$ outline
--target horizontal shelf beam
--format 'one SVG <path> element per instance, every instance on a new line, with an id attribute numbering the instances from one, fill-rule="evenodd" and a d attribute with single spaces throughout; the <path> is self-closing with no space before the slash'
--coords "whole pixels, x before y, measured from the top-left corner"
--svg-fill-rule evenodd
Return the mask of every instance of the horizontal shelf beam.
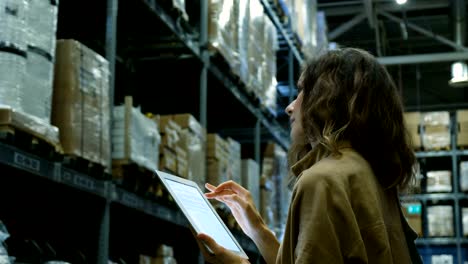
<path id="1" fill-rule="evenodd" d="M 282 36 L 283 36 L 289 47 L 292 51 L 297 60 L 298 60 L 299 64 L 303 64 L 304 60 L 304 59 L 300 52 L 297 48 L 292 41 L 290 37 L 287 33 L 286 30 L 273 10 L 270 3 L 266 0 L 260 0 L 263 5 L 265 9 L 267 14 L 270 18 Z"/>

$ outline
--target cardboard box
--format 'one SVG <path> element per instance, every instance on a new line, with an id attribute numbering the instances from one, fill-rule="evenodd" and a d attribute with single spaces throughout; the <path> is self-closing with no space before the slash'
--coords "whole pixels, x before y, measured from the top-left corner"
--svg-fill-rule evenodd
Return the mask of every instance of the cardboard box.
<path id="1" fill-rule="evenodd" d="M 188 177 L 188 169 L 187 152 L 186 150 L 179 146 L 176 146 L 176 150 L 177 168 L 177 175 L 181 177 L 186 178 Z"/>
<path id="2" fill-rule="evenodd" d="M 190 114 L 177 114 L 172 116 L 174 122 L 175 122 L 183 129 L 188 129 L 192 132 L 200 137 L 200 138 L 205 139 L 205 134 L 206 134 L 205 130 L 198 121 L 197 119 Z"/>
<path id="3" fill-rule="evenodd" d="M 450 205 L 438 205 L 436 206 L 428 206 L 427 209 L 428 233 L 429 237 L 453 237 L 455 233 L 454 232 L 454 226 L 453 207 Z"/>
<path id="4" fill-rule="evenodd" d="M 406 126 L 414 126 L 418 127 L 421 123 L 421 113 L 419 112 L 405 112 L 404 115 L 404 119 Z"/>
<path id="5" fill-rule="evenodd" d="M 427 174 L 427 192 L 452 192 L 452 175 L 451 171 L 428 171 Z"/>
<path id="6" fill-rule="evenodd" d="M 457 122 L 460 123 L 468 123 L 468 110 L 457 110 L 456 113 Z"/>
<path id="7" fill-rule="evenodd" d="M 168 171 L 171 173 L 176 174 L 177 172 L 177 162 L 176 153 L 172 150 L 166 147 L 162 149 L 160 158 L 159 169 L 163 171 Z"/>
<path id="8" fill-rule="evenodd" d="M 216 186 L 228 180 L 228 165 L 226 160 L 219 160 L 211 158 L 208 158 L 207 163 L 208 168 L 207 171 L 207 182 L 211 184 Z"/>
<path id="9" fill-rule="evenodd" d="M 402 210 L 405 217 L 405 218 L 412 229 L 417 233 L 419 237 L 423 237 L 422 226 L 422 206 L 420 202 L 415 202 L 411 203 L 402 203 Z"/>
<path id="10" fill-rule="evenodd" d="M 236 141 L 231 138 L 227 138 L 227 142 L 229 146 L 229 154 L 228 163 L 229 169 L 228 167 L 229 172 L 228 177 L 229 175 L 229 180 L 232 180 L 240 184 L 241 184 L 241 147 L 240 143 Z"/>
<path id="11" fill-rule="evenodd" d="M 463 236 L 467 237 L 468 235 L 468 209 L 467 207 L 463 207 L 462 210 L 462 216 L 463 232 Z"/>
<path id="12" fill-rule="evenodd" d="M 57 43 L 55 73 L 52 110 L 52 124 L 58 127 L 60 131 L 60 140 L 65 154 L 81 157 L 92 162 L 97 163 L 109 169 L 110 153 L 110 135 L 109 122 L 110 118 L 109 99 L 109 68 L 107 60 L 75 40 L 59 40 Z"/>
<path id="13" fill-rule="evenodd" d="M 258 210 L 260 207 L 260 177 L 259 166 L 254 160 L 248 159 L 243 159 L 242 162 L 242 179 L 241 183 L 243 187 L 250 191 L 251 194 L 256 207 Z"/>
<path id="14" fill-rule="evenodd" d="M 215 134 L 208 134 L 207 137 L 207 156 L 208 158 L 212 158 L 220 160 L 224 159 L 228 159 L 229 155 L 229 149 L 228 145 L 225 140 L 220 137 L 219 135 Z"/>

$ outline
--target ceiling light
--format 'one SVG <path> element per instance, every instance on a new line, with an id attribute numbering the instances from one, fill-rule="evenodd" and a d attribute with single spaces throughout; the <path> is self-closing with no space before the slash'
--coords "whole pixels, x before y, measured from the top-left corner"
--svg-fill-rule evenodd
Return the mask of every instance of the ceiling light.
<path id="1" fill-rule="evenodd" d="M 454 62 L 451 67 L 452 78 L 449 82 L 449 86 L 450 85 L 454 87 L 464 87 L 468 85 L 468 67 L 466 63 L 462 62 Z"/>
<path id="2" fill-rule="evenodd" d="M 408 0 L 396 0 L 397 4 L 402 5 L 408 2 L 406 1 Z"/>

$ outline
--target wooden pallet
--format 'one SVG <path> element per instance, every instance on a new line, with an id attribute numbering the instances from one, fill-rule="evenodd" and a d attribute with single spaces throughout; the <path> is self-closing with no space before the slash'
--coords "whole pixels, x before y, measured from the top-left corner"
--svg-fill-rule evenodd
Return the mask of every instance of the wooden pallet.
<path id="1" fill-rule="evenodd" d="M 62 163 L 67 167 L 76 171 L 98 179 L 105 180 L 111 180 L 111 175 L 106 171 L 106 167 L 104 165 L 93 162 L 78 156 L 72 155 L 64 155 L 63 158 Z"/>
<path id="2" fill-rule="evenodd" d="M 445 146 L 443 147 L 439 147 L 427 149 L 428 148 L 424 148 L 425 151 L 448 151 L 452 148 L 449 146 Z"/>
<path id="3" fill-rule="evenodd" d="M 57 161 L 61 159 L 62 152 L 59 143 L 53 143 L 50 141 L 45 139 L 36 133 L 32 133 L 28 131 L 23 130 L 10 124 L 11 125 L 0 125 L 0 141 L 26 151 L 40 156 L 52 161 Z"/>
<path id="4" fill-rule="evenodd" d="M 38 154 L 44 157 L 54 157 L 58 154 L 62 153 L 62 147 L 61 149 L 58 133 L 58 128 L 46 123 L 40 119 L 31 115 L 19 112 L 9 108 L 0 108 L 0 140 L 7 143 L 35 154 Z"/>
<path id="5" fill-rule="evenodd" d="M 153 200 L 166 205 L 172 205 L 174 202 L 172 198 L 169 194 L 153 171 L 138 165 L 127 159 L 122 159 L 120 160 L 113 160 L 112 169 L 112 180 L 118 185 L 129 191 L 137 194 L 140 196 Z"/>

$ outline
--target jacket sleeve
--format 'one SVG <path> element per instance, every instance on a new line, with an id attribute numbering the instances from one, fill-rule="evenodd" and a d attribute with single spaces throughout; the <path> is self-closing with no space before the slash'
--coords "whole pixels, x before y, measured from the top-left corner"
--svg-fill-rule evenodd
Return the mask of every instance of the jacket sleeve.
<path id="1" fill-rule="evenodd" d="M 288 221 L 292 230 L 290 241 L 293 245 L 294 263 L 303 264 L 308 263 L 368 263 L 367 255 L 360 232 L 359 226 L 352 208 L 350 197 L 350 192 L 345 185 L 336 180 L 332 175 L 304 175 L 298 181 L 295 187 L 292 198 Z"/>

